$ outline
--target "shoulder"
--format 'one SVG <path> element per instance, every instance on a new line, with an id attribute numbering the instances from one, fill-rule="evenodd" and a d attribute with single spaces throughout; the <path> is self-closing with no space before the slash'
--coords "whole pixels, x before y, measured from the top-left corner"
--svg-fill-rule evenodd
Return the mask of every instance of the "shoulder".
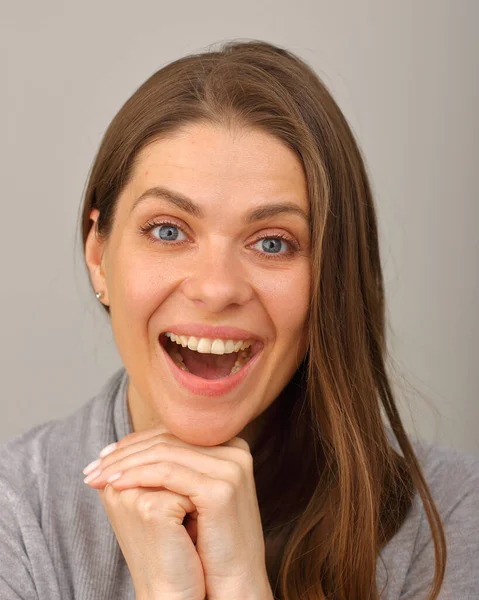
<path id="1" fill-rule="evenodd" d="M 430 491 L 443 523 L 456 519 L 459 513 L 464 520 L 459 526 L 458 535 L 466 530 L 468 522 L 479 523 L 479 456 L 457 449 L 434 443 L 428 443 L 416 440 L 413 444 Z M 479 543 L 479 528 L 476 532 L 478 538 L 475 543 Z M 457 532 L 449 531 L 450 535 Z"/>
<path id="2" fill-rule="evenodd" d="M 74 596 L 71 587 L 72 573 L 76 573 L 80 563 L 83 570 L 87 554 L 89 564 L 102 564 L 101 546 L 96 554 L 88 545 L 98 530 L 109 532 L 103 508 L 97 497 L 83 483 L 83 467 L 97 456 L 102 447 L 127 429 L 125 397 L 120 383 L 125 382 L 125 370 L 121 369 L 108 379 L 98 394 L 69 416 L 61 420 L 46 422 L 0 444 L 0 598 L 47 598 L 54 600 Z M 77 522 L 82 523 L 80 528 L 71 525 Z"/>
<path id="3" fill-rule="evenodd" d="M 418 438 L 409 438 L 425 479 L 437 508 L 442 518 L 447 519 L 448 515 L 461 504 L 468 506 L 468 499 L 477 501 L 479 493 L 479 456 L 474 454 L 435 442 L 431 442 Z M 417 491 L 414 500 L 414 504 L 417 508 L 422 503 Z M 398 444 L 394 439 L 393 447 L 400 452 Z M 390 439 L 392 434 L 388 432 Z"/>
<path id="4" fill-rule="evenodd" d="M 52 420 L 33 427 L 19 435 L 0 443 L 0 488 L 4 495 L 27 498 L 38 504 L 43 496 L 43 488 L 52 477 L 52 472 L 64 482 L 73 465 L 101 449 L 106 430 L 113 429 L 113 404 L 117 387 L 122 375 L 121 369 L 107 380 L 100 392 L 91 398 L 82 406 L 67 417 L 60 420 Z"/>
<path id="5" fill-rule="evenodd" d="M 466 564 L 459 564 L 458 557 L 465 558 L 464 552 L 469 552 L 476 571 L 479 571 L 479 456 L 460 450 L 436 444 L 423 444 L 424 454 L 419 456 L 426 481 L 438 511 L 445 530 L 448 549 L 448 561 L 450 567 L 462 571 Z M 424 510 L 419 539 L 415 549 L 417 555 L 430 542 L 431 538 Z M 457 552 L 460 547 L 462 552 Z"/>
<path id="6" fill-rule="evenodd" d="M 51 436 L 52 429 L 55 427 L 54 422 L 47 422 L 29 429 L 28 431 L 0 444 L 0 488 L 2 497 L 4 501 L 14 505 L 15 499 L 27 494 L 33 499 L 39 499 L 40 495 L 39 485 L 46 467 L 46 457 L 48 450 L 48 440 Z"/>
<path id="7" fill-rule="evenodd" d="M 437 510 L 445 533 L 447 549 L 447 565 L 441 598 L 468 598 L 474 589 L 479 592 L 479 457 L 464 451 L 414 438 L 411 442 Z M 422 500 L 416 490 L 409 512 L 401 527 L 381 552 L 382 563 L 378 565 L 379 580 L 384 575 L 383 566 L 387 569 L 387 577 L 394 592 L 385 598 L 418 599 L 427 598 L 427 592 L 434 576 L 434 544 L 428 519 Z"/>
<path id="8" fill-rule="evenodd" d="M 479 457 L 466 452 L 435 444 L 427 444 L 423 460 L 423 471 L 432 496 L 437 508 L 445 534 L 447 558 L 445 575 L 440 598 L 477 598 L 479 594 Z M 414 547 L 411 567 L 404 586 L 402 598 L 406 599 L 421 598 L 428 578 L 432 579 L 432 572 L 434 564 L 434 545 L 427 518 L 423 507 L 421 507 L 421 521 Z"/>

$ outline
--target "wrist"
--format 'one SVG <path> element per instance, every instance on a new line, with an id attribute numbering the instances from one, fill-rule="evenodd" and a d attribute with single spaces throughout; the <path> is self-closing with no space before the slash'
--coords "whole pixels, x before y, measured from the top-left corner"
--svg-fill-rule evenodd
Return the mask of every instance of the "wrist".
<path id="1" fill-rule="evenodd" d="M 142 595 L 136 594 L 135 596 L 135 600 L 184 600 L 184 597 L 176 596 L 171 596 L 159 594 L 157 595 Z M 206 596 L 203 600 L 207 600 Z"/>
<path id="2" fill-rule="evenodd" d="M 228 600 L 275 600 L 269 581 L 270 580 L 266 580 L 259 584 L 255 582 L 254 587 L 249 587 L 243 586 L 240 588 L 235 588 L 238 590 L 237 593 L 228 595 Z"/>
<path id="3" fill-rule="evenodd" d="M 135 593 L 135 600 L 185 600 L 186 596 L 183 595 L 162 593 Z M 206 596 L 203 600 L 208 600 Z M 191 598 L 189 595 L 187 599 Z"/>

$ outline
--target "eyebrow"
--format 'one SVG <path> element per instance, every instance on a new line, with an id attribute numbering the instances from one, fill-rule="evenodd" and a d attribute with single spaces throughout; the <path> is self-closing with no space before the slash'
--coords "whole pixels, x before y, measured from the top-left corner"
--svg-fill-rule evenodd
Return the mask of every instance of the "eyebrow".
<path id="1" fill-rule="evenodd" d="M 201 207 L 188 197 L 175 191 L 170 190 L 164 187 L 155 186 L 142 193 L 135 201 L 130 211 L 130 213 L 142 202 L 148 198 L 156 198 L 164 200 L 176 207 L 193 216 L 201 219 L 205 216 Z M 281 214 L 296 214 L 302 217 L 309 226 L 309 216 L 303 209 L 296 204 L 291 202 L 281 202 L 272 204 L 268 203 L 255 208 L 245 215 L 245 220 L 248 224 Z"/>

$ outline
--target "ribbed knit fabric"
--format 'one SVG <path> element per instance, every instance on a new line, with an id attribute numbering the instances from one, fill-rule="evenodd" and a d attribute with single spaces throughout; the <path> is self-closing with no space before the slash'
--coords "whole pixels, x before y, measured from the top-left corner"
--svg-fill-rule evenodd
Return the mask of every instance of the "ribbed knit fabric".
<path id="1" fill-rule="evenodd" d="M 110 376 L 97 395 L 69 417 L 40 425 L 0 445 L 0 600 L 131 600 L 135 598 L 131 577 L 97 492 L 83 483 L 83 468 L 97 457 L 102 448 L 132 432 L 126 396 L 128 377 L 125 368 L 121 368 Z M 448 547 L 448 565 L 441 600 L 479 599 L 479 458 L 466 453 L 416 440 L 414 444 L 432 493 L 445 524 Z M 378 590 L 389 580 L 381 600 L 426 600 L 434 568 L 434 551 L 427 519 L 417 493 L 404 524 L 378 557 Z"/>

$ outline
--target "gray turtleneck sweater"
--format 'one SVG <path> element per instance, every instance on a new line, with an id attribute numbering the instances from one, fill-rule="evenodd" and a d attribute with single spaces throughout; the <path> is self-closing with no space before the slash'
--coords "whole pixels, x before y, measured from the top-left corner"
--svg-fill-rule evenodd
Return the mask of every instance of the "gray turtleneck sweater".
<path id="1" fill-rule="evenodd" d="M 0 445 L 0 600 L 133 600 L 135 595 L 130 574 L 97 492 L 83 483 L 85 465 L 95 459 L 102 448 L 132 432 L 127 402 L 128 374 L 122 367 L 109 378 L 95 397 L 66 419 L 42 424 Z M 440 600 L 471 600 L 479 598 L 479 458 L 453 449 L 414 439 L 413 443 L 445 527 L 448 550 L 447 570 Z M 417 493 L 413 504 L 401 528 L 382 551 L 377 561 L 377 582 L 379 591 L 388 582 L 382 600 L 426 600 L 434 569 L 434 550 L 427 519 Z"/>

